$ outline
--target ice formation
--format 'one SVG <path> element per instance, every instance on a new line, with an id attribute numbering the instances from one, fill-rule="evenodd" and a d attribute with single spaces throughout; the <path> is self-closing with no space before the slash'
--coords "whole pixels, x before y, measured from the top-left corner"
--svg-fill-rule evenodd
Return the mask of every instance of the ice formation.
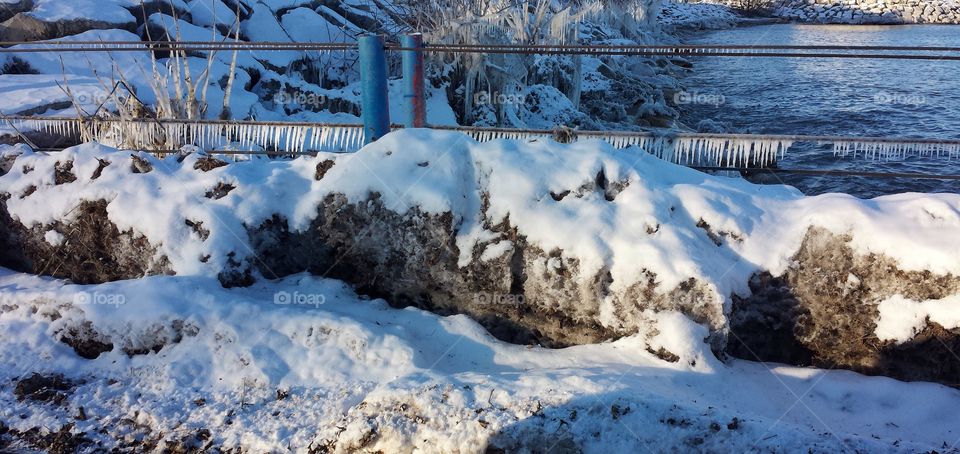
<path id="1" fill-rule="evenodd" d="M 909 139 L 901 141 L 882 141 L 866 139 L 867 140 L 832 140 L 834 156 L 851 156 L 856 157 L 860 155 L 867 159 L 878 160 L 903 159 L 909 156 L 934 157 L 946 157 L 952 159 L 960 157 L 960 142 L 954 141 L 933 142 L 929 141 L 910 141 Z"/>
<path id="2" fill-rule="evenodd" d="M 316 151 L 350 152 L 359 150 L 364 145 L 362 125 L 353 124 L 233 122 L 150 119 L 125 120 L 113 119 L 39 118 L 12 120 L 13 125 L 21 130 L 35 130 L 62 136 L 78 137 L 85 141 L 94 141 L 126 149 L 149 150 L 171 150 L 190 145 L 211 149 L 222 149 L 230 146 L 245 149 L 255 148 L 292 154 Z M 728 167 L 768 166 L 783 158 L 795 142 L 804 141 L 803 137 L 758 136 L 703 134 L 661 134 L 637 132 L 579 131 L 574 134 L 580 139 L 601 139 L 620 149 L 636 146 L 660 158 L 677 164 Z M 875 138 L 831 138 L 817 141 L 819 145 L 832 144 L 834 155 L 880 160 L 902 159 L 912 156 L 953 159 L 960 157 L 960 141 L 937 142 L 923 139 L 883 140 Z M 437 127 L 461 131 L 480 142 L 504 139 L 519 140 L 551 139 L 553 131 L 457 127 Z"/>
<path id="3" fill-rule="evenodd" d="M 145 150 L 174 150 L 186 145 L 194 145 L 203 148 L 220 148 L 232 144 L 241 148 L 259 147 L 264 150 L 282 151 L 294 154 L 312 150 L 335 151 L 357 151 L 363 144 L 363 131 L 359 125 L 232 122 L 178 120 L 151 120 L 147 119 L 128 121 L 97 119 L 51 118 L 47 119 L 13 120 L 14 125 L 19 129 L 35 130 L 63 136 L 79 137 L 83 141 L 98 142 L 128 149 Z"/>

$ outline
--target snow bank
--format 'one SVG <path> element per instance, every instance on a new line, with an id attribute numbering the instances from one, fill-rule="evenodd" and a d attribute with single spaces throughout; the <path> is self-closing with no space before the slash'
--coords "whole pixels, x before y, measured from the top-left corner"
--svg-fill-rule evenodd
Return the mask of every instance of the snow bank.
<path id="1" fill-rule="evenodd" d="M 81 201 L 109 200 L 110 220 L 123 229 L 140 231 L 170 259 L 177 274 L 210 275 L 219 270 L 228 251 L 244 250 L 241 225 L 256 226 L 277 214 L 289 220 L 294 231 L 305 229 L 315 217 L 318 206 L 328 194 L 341 193 L 352 203 L 361 203 L 377 192 L 386 206 L 400 215 L 415 207 L 429 214 L 453 213 L 462 266 L 472 260 L 473 247 L 492 233 L 482 222 L 496 224 L 507 219 L 528 241 L 546 251 L 557 249 L 579 261 L 584 279 L 607 267 L 613 275 L 613 286 L 628 286 L 642 277 L 645 270 L 654 272 L 662 288 L 671 288 L 691 278 L 711 282 L 723 296 L 743 289 L 748 276 L 761 269 L 781 274 L 811 226 L 852 235 L 852 244 L 859 254 L 882 254 L 894 258 L 904 270 L 928 270 L 937 274 L 960 274 L 960 237 L 960 196 L 949 194 L 905 194 L 864 201 L 838 193 L 806 198 L 790 187 L 754 185 L 741 180 L 710 176 L 656 159 L 636 149 L 621 152 L 598 140 L 562 145 L 547 141 L 478 143 L 464 135 L 444 132 L 399 131 L 353 155 L 325 154 L 309 159 L 241 162 L 202 173 L 192 168 L 200 156 L 151 158 L 155 171 L 145 175 L 130 174 L 131 155 L 88 144 L 51 155 L 27 153 L 19 158 L 12 172 L 1 179 L 3 192 L 20 195 L 30 186 L 38 187 L 33 196 L 11 198 L 7 203 L 10 214 L 27 226 L 48 224 L 69 217 L 69 211 Z M 73 161 L 78 181 L 67 185 L 53 184 L 55 163 Z M 194 217 L 213 229 L 206 240 L 190 236 L 182 217 Z M 221 182 L 238 187 L 225 198 L 211 201 L 203 195 Z M 316 182 L 313 176 L 317 163 L 329 160 L 335 163 L 324 179 Z M 92 178 L 100 159 L 111 163 L 96 179 Z M 212 254 L 213 260 L 200 264 L 200 251 Z M 485 211 L 480 213 L 480 196 L 487 197 Z M 148 218 L 138 207 L 151 206 Z"/>
<path id="2" fill-rule="evenodd" d="M 907 194 L 862 200 L 840 194 L 806 197 L 790 187 L 753 185 L 742 180 L 710 176 L 662 161 L 634 148 L 621 152 L 598 140 L 564 145 L 545 140 L 477 142 L 462 134 L 422 130 L 398 131 L 354 154 L 320 153 L 317 157 L 292 160 L 254 160 L 206 169 L 199 154 L 161 158 L 117 152 L 91 144 L 53 155 L 24 153 L 0 181 L 0 191 L 10 194 L 4 205 L 22 235 L 48 245 L 45 232 L 68 225 L 82 202 L 104 201 L 109 223 L 149 244 L 143 254 L 156 254 L 133 268 L 136 272 L 167 269 L 183 276 L 221 277 L 226 285 L 250 284 L 258 275 L 273 277 L 308 270 L 341 278 L 401 305 L 414 304 L 442 312 L 463 312 L 484 320 L 492 330 L 505 319 L 532 331 L 529 341 L 568 345 L 631 335 L 649 323 L 649 311 L 679 310 L 709 328 L 710 341 L 717 352 L 724 349 L 732 298 L 751 296 L 750 279 L 761 272 L 779 277 L 790 270 L 813 229 L 838 235 L 852 257 L 882 257 L 897 272 L 922 272 L 948 280 L 960 275 L 960 196 Z M 890 297 L 899 290 L 891 285 L 880 287 L 878 297 Z M 531 313 L 513 311 L 515 301 Z M 145 162 L 152 170 L 132 173 Z"/>
<path id="3" fill-rule="evenodd" d="M 0 382 L 11 383 L 33 374 L 62 373 L 70 383 L 60 406 L 15 398 L 12 385 L 0 388 L 0 420 L 8 426 L 0 442 L 29 437 L 30 428 L 46 434 L 72 423 L 66 432 L 88 436 L 82 447 L 104 449 L 153 443 L 171 449 L 188 445 L 262 452 L 283 451 L 483 452 L 489 447 L 515 452 L 551 447 L 578 452 L 795 450 L 889 452 L 948 451 L 959 436 L 953 415 L 960 402 L 958 391 L 941 386 L 865 377 L 847 372 L 774 366 L 738 361 L 720 364 L 701 343 L 690 342 L 704 330 L 677 314 L 659 313 L 648 332 L 605 344 L 550 350 L 500 343 L 464 316 L 440 317 L 415 309 L 393 310 L 381 300 L 360 299 L 340 282 L 301 275 L 244 289 L 223 290 L 216 280 L 200 277 L 156 277 L 86 287 L 0 270 Z M 81 359 L 57 338 L 86 323 L 113 346 L 94 360 Z M 658 358 L 659 347 L 669 348 L 677 358 Z"/>

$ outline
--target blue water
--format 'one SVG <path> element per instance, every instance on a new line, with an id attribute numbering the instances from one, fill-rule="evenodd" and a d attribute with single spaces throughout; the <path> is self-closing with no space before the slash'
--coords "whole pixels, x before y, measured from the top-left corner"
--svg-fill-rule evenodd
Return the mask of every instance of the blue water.
<path id="1" fill-rule="evenodd" d="M 681 105 L 681 122 L 694 129 L 704 118 L 719 122 L 727 131 L 766 134 L 789 134 L 916 137 L 960 139 L 960 61 L 923 61 L 787 58 L 733 58 L 699 57 L 692 59 L 693 70 L 681 78 L 684 90 L 710 103 Z M 685 43 L 693 44 L 865 45 L 926 46 L 960 46 L 960 26 L 854 26 L 777 24 L 706 32 L 687 37 Z M 915 157 L 897 161 L 873 162 L 860 158 L 834 158 L 831 148 L 797 144 L 780 164 L 781 168 L 803 168 L 953 174 L 960 174 L 960 160 Z M 796 186 L 806 193 L 845 192 L 864 197 L 903 192 L 960 192 L 960 181 L 899 179 L 881 180 L 856 177 L 800 177 L 781 175 L 760 177 L 767 182 L 782 182 Z"/>

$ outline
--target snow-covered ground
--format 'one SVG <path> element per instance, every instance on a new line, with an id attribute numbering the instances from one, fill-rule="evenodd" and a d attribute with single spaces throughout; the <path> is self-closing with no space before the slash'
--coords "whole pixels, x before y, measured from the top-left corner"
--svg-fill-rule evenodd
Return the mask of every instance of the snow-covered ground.
<path id="1" fill-rule="evenodd" d="M 157 440 L 244 448 L 257 452 L 320 449 L 342 452 L 480 452 L 490 444 L 514 452 L 552 452 L 683 451 L 956 452 L 960 437 L 956 416 L 960 392 L 944 386 L 815 369 L 716 358 L 705 340 L 711 331 L 674 310 L 642 311 L 643 324 L 629 326 L 635 334 L 613 342 L 555 350 L 499 343 L 466 316 L 441 317 L 415 309 L 392 309 L 384 301 L 358 297 L 342 282 L 301 274 L 240 289 L 223 289 L 216 277 L 235 252 L 250 253 L 244 225 L 256 225 L 279 212 L 295 228 L 305 228 L 328 193 L 339 193 L 359 205 L 375 193 L 395 212 L 453 213 L 462 263 L 493 260 L 515 246 L 484 227 L 507 217 L 530 244 L 561 253 L 554 261 L 579 260 L 580 270 L 565 279 L 591 281 L 596 270 L 610 269 L 614 294 L 655 271 L 661 292 L 692 278 L 709 283 L 717 310 L 727 314 L 730 293 L 745 292 L 748 279 L 757 270 L 784 271 L 809 225 L 851 234 L 856 251 L 892 256 L 902 268 L 956 274 L 960 201 L 956 195 L 905 194 L 866 201 L 843 195 L 805 197 L 788 187 L 763 187 L 734 179 L 709 176 L 650 157 L 636 148 L 622 152 L 596 140 L 563 146 L 549 141 L 477 143 L 459 134 L 417 130 L 396 132 L 354 154 L 324 154 L 311 158 L 239 162 L 203 172 L 194 169 L 198 155 L 147 158 L 154 170 L 133 175 L 130 155 L 90 144 L 52 155 L 22 154 L 1 181 L 11 215 L 30 226 L 69 218 L 80 200 L 107 200 L 109 221 L 142 234 L 167 257 L 176 274 L 87 286 L 6 271 L 0 272 L 0 418 L 9 428 L 8 441 L 36 427 L 55 432 L 64 426 L 106 446 Z M 907 341 L 930 319 L 950 329 L 960 325 L 955 297 L 937 301 L 912 301 L 897 297 L 879 303 L 878 338 Z M 60 373 L 73 383 L 56 396 L 23 397 L 21 381 L 34 373 Z M 615 306 L 610 298 L 588 301 L 604 326 L 628 322 L 635 300 Z M 77 336 L 109 345 L 96 359 L 85 359 L 59 339 Z M 70 241 L 71 232 L 49 229 L 43 239 L 54 247 Z M 57 184 L 58 161 L 70 160 L 75 181 Z M 237 188 L 212 201 L 202 195 L 223 181 Z M 199 236 L 183 220 L 202 221 L 208 234 Z M 313 178 L 319 164 L 330 161 L 322 178 Z M 478 219 L 482 197 L 490 223 Z M 611 184 L 593 187 L 599 173 Z"/>
<path id="2" fill-rule="evenodd" d="M 4 215 L 38 233 L 48 247 L 76 246 L 71 223 L 81 202 L 104 202 L 106 223 L 142 236 L 145 250 L 169 274 L 88 286 L 0 269 L 0 451 L 50 449 L 56 444 L 74 451 L 235 448 L 251 452 L 765 452 L 960 452 L 960 390 L 846 372 L 717 358 L 715 341 L 729 334 L 732 297 L 750 294 L 750 278 L 760 272 L 783 275 L 813 228 L 850 237 L 843 243 L 861 256 L 886 258 L 902 270 L 938 276 L 960 276 L 960 195 L 903 194 L 864 201 L 841 193 L 808 198 L 789 186 L 756 186 L 739 179 L 715 177 L 661 161 L 637 148 L 619 150 L 596 140 L 563 145 L 546 140 L 476 142 L 460 134 L 419 130 L 394 133 L 355 154 L 324 153 L 294 160 L 256 158 L 202 171 L 200 150 L 158 158 L 88 143 L 53 155 L 0 145 Z M 465 314 L 446 317 L 357 295 L 347 283 L 303 273 L 266 281 L 254 265 L 250 287 L 225 289 L 218 277 L 230 266 L 257 262 L 252 228 L 282 218 L 296 235 L 308 231 L 329 196 L 351 205 L 449 220 L 454 273 L 473 265 L 508 281 L 515 267 L 528 266 L 524 294 L 531 302 L 624 337 L 608 342 L 553 350 L 498 341 Z M 347 54 L 321 54 L 306 69 L 300 52 L 241 53 L 231 112 L 239 119 L 356 122 L 359 88 Z M 113 78 L 123 71 L 146 103 L 157 101 L 146 55 L 106 52 L 86 54 L 4 54 L 3 63 L 43 74 L 0 74 L 0 113 L 68 116 L 77 113 L 61 85 L 69 86 L 82 110 L 107 105 Z M 350 41 L 390 3 L 346 0 L 331 7 L 306 0 L 245 0 L 241 34 L 252 41 Z M 878 312 L 873 335 L 890 345 L 910 342 L 933 323 L 947 331 L 960 329 L 960 297 L 921 300 L 894 293 L 879 301 L 860 301 Z M 28 14 L 45 21 L 99 20 L 119 29 L 85 31 L 62 39 L 136 41 L 135 0 L 37 0 Z M 176 7 L 190 12 L 189 23 L 158 12 L 148 24 L 188 40 L 222 39 L 233 24 L 231 2 L 175 0 Z M 584 91 L 613 93 L 618 76 L 637 77 L 626 90 L 654 93 L 677 82 L 646 63 L 588 58 L 583 61 Z M 590 119 L 557 87 L 535 83 L 521 93 L 544 101 L 515 115 L 523 125 L 542 128 Z M 729 8 L 715 4 L 666 3 L 658 23 L 668 28 L 727 27 L 738 19 Z M 429 123 L 457 124 L 450 86 L 430 87 Z M 233 55 L 221 52 L 210 60 L 209 98 L 220 101 Z M 689 301 L 650 303 L 674 290 L 693 287 Z M 638 107 L 653 116 L 668 111 L 662 99 L 648 98 Z M 196 55 L 187 60 L 193 74 L 201 73 L 208 60 Z M 633 39 L 674 39 L 651 28 Z M 392 83 L 391 108 L 399 118 L 400 89 Z M 614 32 L 610 43 L 632 43 Z M 853 274 L 841 286 L 860 285 Z M 214 103 L 207 117 L 221 113 Z"/>
<path id="3" fill-rule="evenodd" d="M 66 424 L 106 447 L 150 439 L 243 448 L 252 452 L 377 452 L 482 452 L 489 445 L 515 452 L 665 452 L 669 451 L 956 452 L 960 436 L 956 418 L 960 391 L 937 385 L 867 377 L 848 372 L 805 369 L 735 360 L 722 364 L 699 341 L 706 332 L 677 313 L 660 313 L 654 337 L 635 336 L 610 343 L 556 350 L 510 345 L 495 340 L 465 316 L 440 317 L 414 309 L 395 310 L 380 300 L 359 299 L 341 282 L 301 275 L 244 289 L 224 290 L 213 278 L 159 277 L 82 287 L 56 280 L 0 271 L 0 420 L 18 432 L 38 427 L 55 432 Z M 83 319 L 114 340 L 115 350 L 94 360 L 82 359 L 53 336 Z M 15 399 L 14 382 L 35 372 L 63 374 L 74 383 L 60 403 Z M 682 358 L 671 364 L 649 352 L 664 347 Z M 122 349 L 149 351 L 127 356 Z"/>

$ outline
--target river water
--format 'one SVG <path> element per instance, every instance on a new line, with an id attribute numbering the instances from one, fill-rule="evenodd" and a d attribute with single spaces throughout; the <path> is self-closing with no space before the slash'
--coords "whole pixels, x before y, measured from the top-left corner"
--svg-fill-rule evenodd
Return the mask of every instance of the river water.
<path id="1" fill-rule="evenodd" d="M 693 70 L 681 78 L 687 103 L 680 105 L 682 122 L 693 129 L 704 120 L 717 122 L 724 131 L 764 134 L 788 134 L 913 137 L 960 139 L 960 61 L 917 61 L 849 59 L 697 57 L 692 59 Z M 684 39 L 689 44 L 865 45 L 916 46 L 960 46 L 960 26 L 917 25 L 913 26 L 848 26 L 776 24 L 703 32 Z M 913 157 L 891 161 L 870 161 L 862 157 L 835 157 L 830 147 L 799 143 L 791 148 L 779 167 L 790 168 L 960 174 L 960 159 Z M 960 180 L 871 179 L 860 177 L 808 177 L 767 174 L 757 178 L 765 182 L 782 182 L 796 186 L 806 193 L 843 192 L 865 197 L 904 192 L 960 192 Z"/>

